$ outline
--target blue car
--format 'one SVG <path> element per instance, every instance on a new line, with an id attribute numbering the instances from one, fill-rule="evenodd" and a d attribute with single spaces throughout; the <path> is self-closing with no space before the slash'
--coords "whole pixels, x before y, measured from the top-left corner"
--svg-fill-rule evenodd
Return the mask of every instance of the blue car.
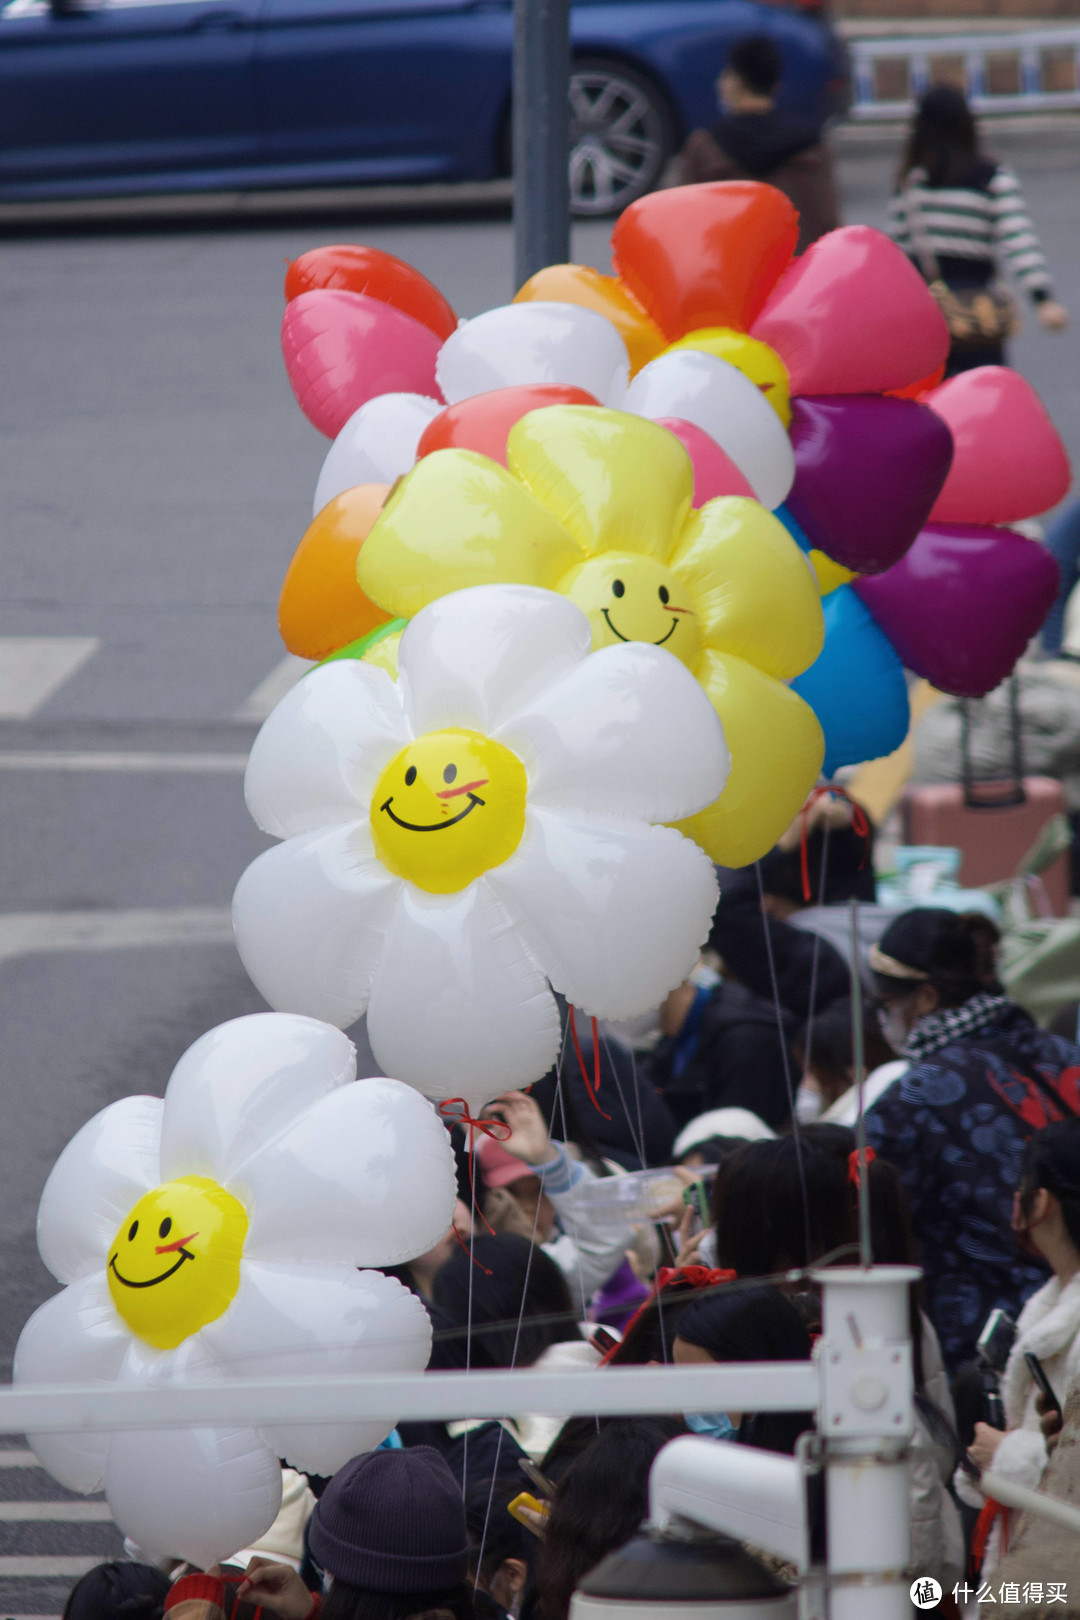
<path id="1" fill-rule="evenodd" d="M 512 0 L 8 0 L 0 5 L 0 200 L 94 197 L 145 192 L 488 179 L 510 171 Z M 753 0 L 576 0 L 572 7 L 572 201 L 577 215 L 613 214 L 654 185 L 689 130 L 716 121 L 715 81 L 729 42 L 748 33 L 768 32 L 781 47 L 785 66 L 782 107 L 824 122 L 845 75 L 841 46 L 823 22 Z"/>

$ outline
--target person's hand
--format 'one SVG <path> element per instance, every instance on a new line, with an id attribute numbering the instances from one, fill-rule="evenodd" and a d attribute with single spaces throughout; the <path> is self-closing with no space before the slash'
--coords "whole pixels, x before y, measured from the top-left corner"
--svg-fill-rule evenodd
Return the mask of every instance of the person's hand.
<path id="1" fill-rule="evenodd" d="M 529 1164 L 540 1165 L 553 1162 L 557 1156 L 541 1111 L 534 1099 L 522 1092 L 512 1092 L 503 1095 L 490 1104 L 485 1112 L 503 1120 L 510 1127 L 511 1135 L 500 1143 L 511 1154 Z"/>
<path id="2" fill-rule="evenodd" d="M 709 1228 L 704 1228 L 696 1234 L 691 1235 L 691 1227 L 695 1213 L 692 1208 L 687 1207 L 679 1227 L 675 1261 L 676 1268 L 703 1263 L 699 1251 L 700 1245 Z"/>
<path id="3" fill-rule="evenodd" d="M 968 1456 L 981 1469 L 987 1469 L 991 1467 L 997 1448 L 1004 1437 L 1004 1431 L 998 1430 L 983 1422 L 977 1422 L 975 1428 L 975 1435 L 973 1443 L 968 1449 Z"/>
<path id="4" fill-rule="evenodd" d="M 1069 317 L 1067 309 L 1061 304 L 1053 300 L 1045 300 L 1036 305 L 1036 313 L 1039 323 L 1045 330 L 1057 332 L 1065 330 L 1069 324 Z"/>
<path id="5" fill-rule="evenodd" d="M 297 1573 L 290 1566 L 266 1559 L 255 1557 L 248 1563 L 246 1577 L 237 1590 L 238 1599 L 260 1605 L 267 1613 L 283 1616 L 287 1620 L 306 1620 L 314 1606 L 314 1598 Z"/>
<path id="6" fill-rule="evenodd" d="M 1048 1454 L 1055 1449 L 1063 1427 L 1062 1413 L 1051 1404 L 1048 1397 L 1040 1390 L 1036 1394 L 1036 1409 L 1040 1415 L 1040 1429 L 1046 1442 Z"/>
<path id="7" fill-rule="evenodd" d="M 483 1214 L 490 1227 L 497 1233 L 509 1233 L 522 1236 L 531 1241 L 535 1240 L 534 1220 L 516 1199 L 508 1188 L 493 1188 L 484 1195 Z"/>

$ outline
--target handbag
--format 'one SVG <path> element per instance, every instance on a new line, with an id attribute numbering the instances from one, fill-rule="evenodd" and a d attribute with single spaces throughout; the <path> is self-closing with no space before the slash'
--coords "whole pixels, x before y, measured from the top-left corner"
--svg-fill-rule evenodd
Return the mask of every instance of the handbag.
<path id="1" fill-rule="evenodd" d="M 947 324 L 953 350 L 960 350 L 986 347 L 1016 335 L 1021 330 L 1021 319 L 1018 307 L 1010 292 L 1003 286 L 992 284 L 986 287 L 955 289 L 949 287 L 942 276 L 939 262 L 927 235 L 920 207 L 916 201 L 914 183 L 909 179 L 903 190 L 908 224 L 915 252 L 923 275 Z"/>

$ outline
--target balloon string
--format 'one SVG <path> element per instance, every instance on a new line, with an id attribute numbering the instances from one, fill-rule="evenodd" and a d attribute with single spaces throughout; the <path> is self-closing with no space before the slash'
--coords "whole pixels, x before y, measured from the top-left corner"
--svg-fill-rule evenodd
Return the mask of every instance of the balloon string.
<path id="1" fill-rule="evenodd" d="M 859 870 L 864 868 L 870 852 L 871 838 L 870 824 L 864 808 L 839 784 L 826 784 L 815 787 L 806 800 L 800 813 L 801 825 L 800 852 L 803 897 L 808 903 L 812 898 L 808 852 L 808 816 L 816 802 L 826 796 L 843 799 L 852 811 L 851 822 L 853 831 L 865 841 Z"/>
<path id="2" fill-rule="evenodd" d="M 575 1010 L 572 1002 L 569 1006 L 569 1019 L 572 1041 L 579 1066 L 590 1101 L 598 1113 L 605 1119 L 610 1121 L 611 1117 L 599 1105 L 597 1096 L 600 1086 L 600 1047 L 598 1033 L 598 1025 L 596 1017 L 591 1017 L 591 1032 L 593 1045 L 594 1069 L 591 1080 L 579 1040 L 576 1024 Z"/>
<path id="3" fill-rule="evenodd" d="M 438 1104 L 438 1111 L 445 1121 L 461 1125 L 468 1129 L 468 1147 L 470 1190 L 474 1216 L 478 1213 L 491 1236 L 496 1233 L 477 1202 L 475 1174 L 475 1139 L 478 1132 L 498 1142 L 506 1142 L 512 1135 L 512 1129 L 504 1120 L 477 1118 L 471 1114 L 466 1101 L 463 1097 L 448 1098 Z"/>

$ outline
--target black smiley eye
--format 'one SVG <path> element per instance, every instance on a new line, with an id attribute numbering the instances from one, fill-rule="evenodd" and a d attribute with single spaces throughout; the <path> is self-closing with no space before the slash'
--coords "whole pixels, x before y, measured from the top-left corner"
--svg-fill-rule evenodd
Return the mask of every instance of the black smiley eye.
<path id="1" fill-rule="evenodd" d="M 138 1220 L 135 1220 L 130 1226 L 128 1234 L 128 1241 L 130 1242 L 134 1240 L 137 1234 L 139 1225 Z"/>
<path id="2" fill-rule="evenodd" d="M 416 780 L 417 774 L 417 770 L 415 766 L 410 766 L 406 771 L 404 780 L 406 786 L 412 786 Z"/>
<path id="3" fill-rule="evenodd" d="M 625 587 L 624 582 L 620 579 L 615 579 L 612 583 L 612 589 L 613 595 L 617 598 L 622 598 L 625 593 Z"/>
<path id="4" fill-rule="evenodd" d="M 662 584 L 658 591 L 659 599 L 662 604 L 667 605 L 670 599 L 670 594 L 668 588 Z"/>
<path id="5" fill-rule="evenodd" d="M 444 781 L 448 784 L 452 783 L 455 779 L 457 774 L 457 769 L 456 765 L 451 763 L 444 768 L 443 775 Z"/>
<path id="6" fill-rule="evenodd" d="M 161 1222 L 159 1228 L 159 1237 L 165 1239 L 171 1230 L 173 1224 L 170 1217 L 166 1217 Z"/>

